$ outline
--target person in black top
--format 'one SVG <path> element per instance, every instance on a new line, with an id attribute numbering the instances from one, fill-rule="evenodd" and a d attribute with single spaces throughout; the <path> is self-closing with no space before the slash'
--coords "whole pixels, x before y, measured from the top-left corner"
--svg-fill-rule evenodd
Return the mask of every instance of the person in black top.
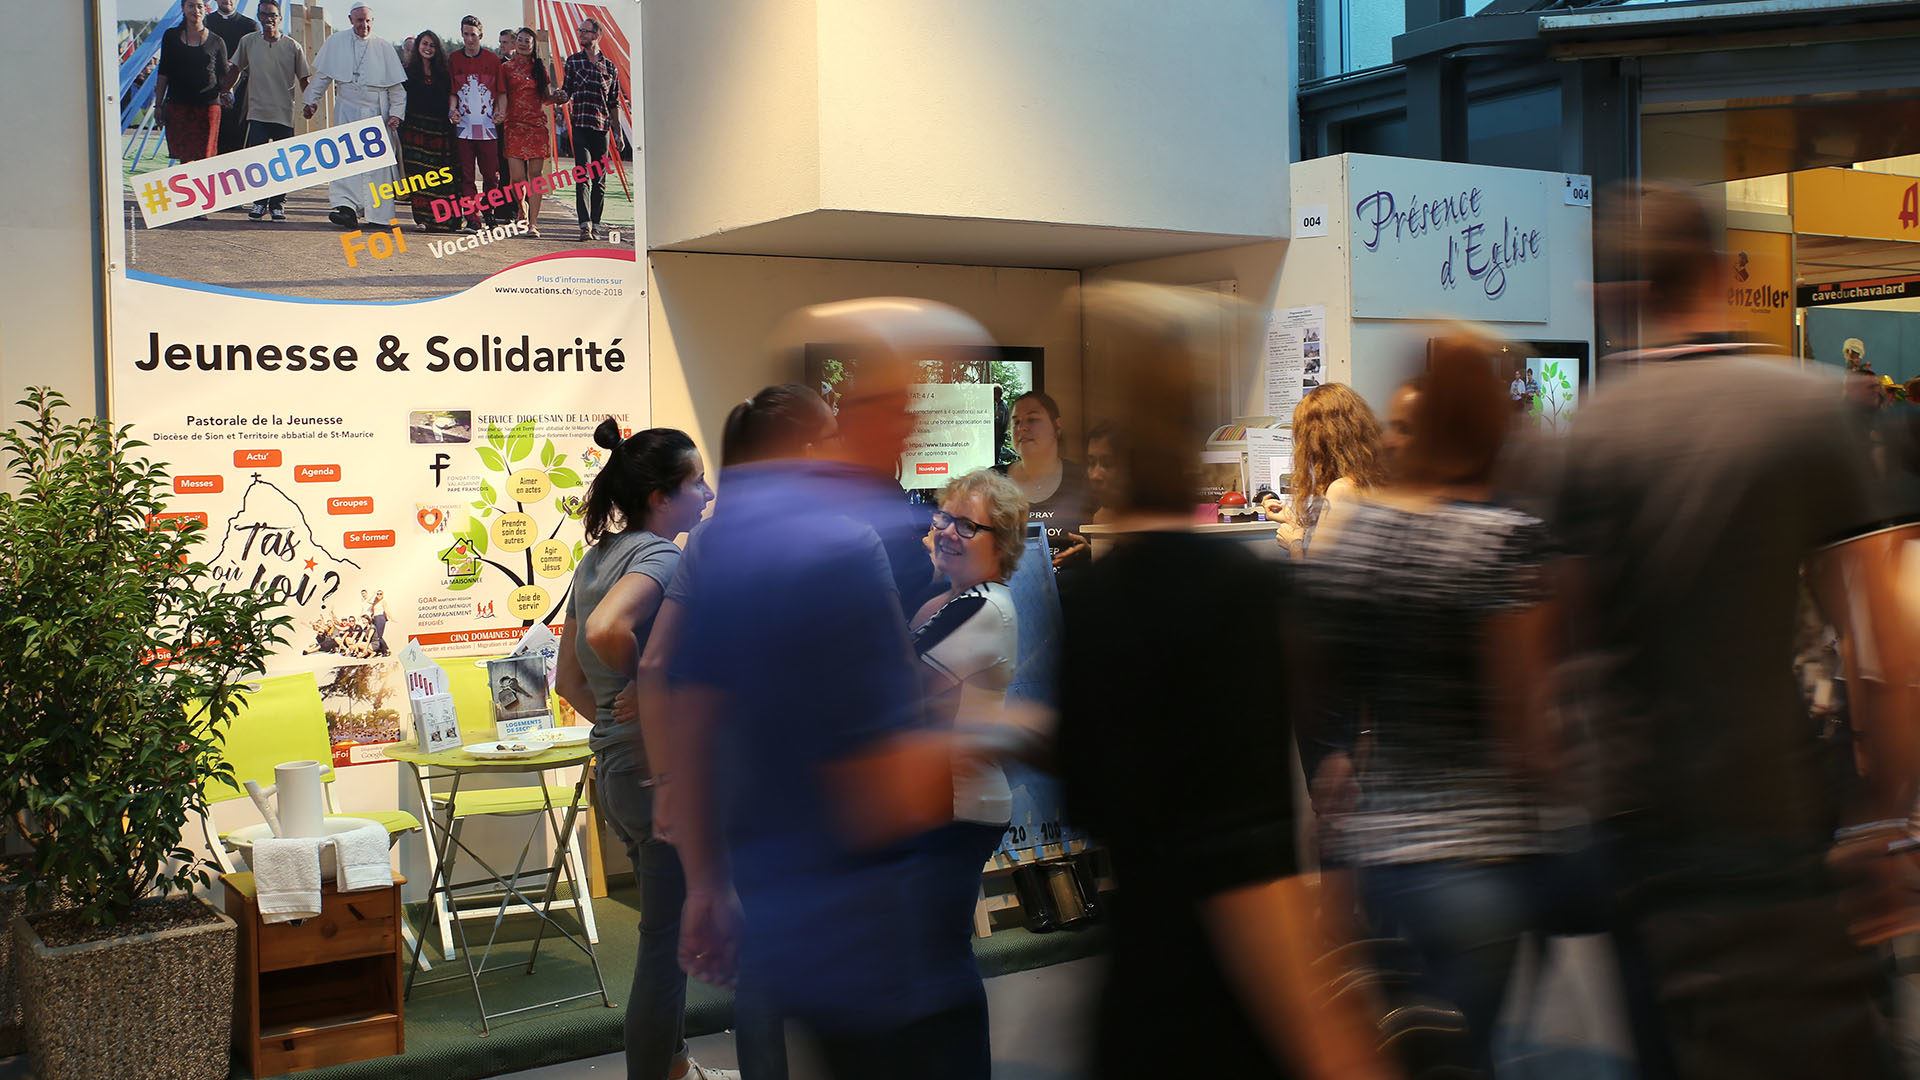
<path id="1" fill-rule="evenodd" d="M 207 26 L 205 0 L 181 0 L 182 24 L 166 32 L 162 40 L 155 95 L 158 123 L 164 131 L 171 156 L 182 162 L 202 160 L 215 154 L 222 113 L 219 99 L 229 55 L 225 41 Z"/>
<path id="2" fill-rule="evenodd" d="M 1021 458 L 1012 464 L 995 468 L 1015 481 L 1029 501 L 1029 520 L 1045 523 L 1056 569 L 1088 561 L 1090 552 L 1084 541 L 1076 543 L 1067 536 L 1091 519 L 1095 508 L 1083 465 L 1064 459 L 1059 451 L 1063 427 L 1059 406 L 1047 393 L 1035 390 L 1016 397 L 1012 410 L 1013 440 Z"/>
<path id="3" fill-rule="evenodd" d="M 414 224 L 425 231 L 458 232 L 464 219 L 455 212 L 437 221 L 433 210 L 434 202 L 454 197 L 456 131 L 449 117 L 452 98 L 452 82 L 444 43 L 434 30 L 422 30 L 414 39 L 414 48 L 406 63 L 406 113 L 398 133 L 404 174 L 412 191 L 410 198 Z"/>
<path id="4" fill-rule="evenodd" d="M 237 0 L 216 0 L 217 9 L 205 15 L 205 26 L 224 41 L 229 59 L 237 55 L 241 39 L 260 30 L 260 25 L 253 19 L 236 11 Z M 234 102 L 223 110 L 217 141 L 217 152 L 223 154 L 244 148 L 247 144 L 247 79 L 245 73 L 229 90 Z"/>
<path id="5" fill-rule="evenodd" d="M 1068 817 L 1093 835 L 1110 854 L 1118 889 L 1111 901 L 1113 937 L 1089 1074 L 1105 1078 L 1177 1076 L 1195 1072 L 1195 1046 L 1206 1047 L 1206 1072 L 1242 1080 L 1293 1076 L 1350 1080 L 1388 1076 L 1371 1049 L 1371 1037 L 1344 999 L 1323 1006 L 1309 962 L 1321 952 L 1311 928 L 1313 901 L 1296 863 L 1289 720 L 1284 693 L 1195 708 L 1222 672 L 1284 671 L 1289 650 L 1282 634 L 1291 605 L 1285 567 L 1262 560 L 1245 546 L 1202 538 L 1187 529 L 1197 459 L 1195 402 L 1178 327 L 1159 317 L 1141 318 L 1137 289 L 1088 293 L 1089 305 L 1128 325 L 1129 351 L 1116 358 L 1126 427 L 1116 546 L 1081 575 L 1077 603 L 1065 607 L 1056 752 Z"/>

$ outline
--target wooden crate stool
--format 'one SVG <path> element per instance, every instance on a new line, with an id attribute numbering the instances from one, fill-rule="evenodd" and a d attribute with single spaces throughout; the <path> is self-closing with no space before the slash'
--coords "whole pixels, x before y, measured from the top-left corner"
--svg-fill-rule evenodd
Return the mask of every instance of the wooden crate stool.
<path id="1" fill-rule="evenodd" d="M 401 992 L 401 887 L 405 880 L 397 875 L 393 887 L 342 894 L 330 882 L 323 887 L 320 916 L 293 923 L 262 923 L 253 873 L 223 874 L 227 913 L 239 926 L 239 948 L 236 966 L 235 1046 L 253 1077 L 260 1078 L 404 1052 L 403 1002 Z"/>

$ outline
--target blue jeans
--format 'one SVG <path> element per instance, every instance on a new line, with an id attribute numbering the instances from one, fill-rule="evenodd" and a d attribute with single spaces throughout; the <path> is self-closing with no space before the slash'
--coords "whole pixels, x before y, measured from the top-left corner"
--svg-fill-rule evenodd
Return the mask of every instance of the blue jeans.
<path id="1" fill-rule="evenodd" d="M 683 1034 L 686 980 L 677 958 L 680 921 L 686 895 L 685 874 L 673 846 L 652 836 L 653 788 L 641 786 L 645 777 L 637 771 L 596 768 L 596 788 L 602 812 L 626 847 L 634 866 L 640 894 L 640 947 L 624 1022 L 624 1036 L 629 1080 L 664 1080 L 673 1064 L 687 1055 Z M 747 1080 L 786 1080 L 784 1032 L 778 1019 L 759 1009 L 736 1007 L 736 1044 Z"/>
<path id="2" fill-rule="evenodd" d="M 1422 963 L 1422 988 L 1463 1012 L 1481 1068 L 1491 1069 L 1493 1032 L 1509 982 L 1522 936 L 1537 926 L 1535 859 L 1497 861 L 1431 862 L 1368 866 L 1360 871 L 1360 886 L 1368 914 L 1378 932 L 1404 938 Z"/>

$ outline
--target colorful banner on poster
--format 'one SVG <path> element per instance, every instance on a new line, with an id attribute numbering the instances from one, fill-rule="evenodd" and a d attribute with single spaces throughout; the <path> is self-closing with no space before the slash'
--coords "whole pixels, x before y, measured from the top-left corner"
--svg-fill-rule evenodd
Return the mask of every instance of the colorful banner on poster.
<path id="1" fill-rule="evenodd" d="M 612 415 L 625 430 L 646 427 L 649 391 L 640 142 L 625 135 L 629 101 L 611 102 L 621 135 L 570 145 L 594 113 L 577 94 L 565 106 L 542 101 L 525 60 L 504 62 L 489 49 L 524 21 L 521 0 L 474 0 L 484 44 L 463 58 L 458 14 L 440 4 L 387 0 L 350 21 L 346 7 L 296 8 L 272 46 L 242 44 L 250 115 L 285 109 L 303 129 L 282 142 L 190 160 L 220 137 L 221 115 L 182 109 L 159 131 L 151 107 L 107 106 L 105 159 L 120 167 L 122 199 L 110 221 L 111 415 L 151 446 L 175 477 L 170 512 L 206 523 L 204 554 L 219 581 L 280 592 L 296 620 L 269 673 L 316 672 L 337 743 L 374 745 L 398 737 L 405 700 L 396 656 L 411 637 L 440 657 L 504 655 L 531 625 L 563 619 L 573 568 L 584 550 L 578 517 L 591 479 L 605 461 L 591 432 Z M 338 146 L 345 132 L 375 170 L 247 191 L 267 198 L 205 213 L 203 199 L 160 213 L 142 205 L 140 184 L 155 175 L 212 178 L 211 203 L 225 208 L 238 197 L 218 185 L 286 148 Z M 162 0 L 102 4 L 110 44 L 121 14 L 136 28 L 121 71 L 121 96 L 170 70 L 183 30 L 177 4 L 146 31 Z M 367 85 L 403 68 L 433 36 L 454 55 L 454 98 L 474 113 L 460 122 L 406 105 L 409 82 Z M 626 42 L 638 44 L 636 0 L 564 7 L 574 25 L 593 17 L 624 52 L 583 92 L 637 86 Z M 274 86 L 262 57 L 299 48 L 313 80 Z M 498 152 L 526 157 L 528 182 L 513 186 L 490 169 Z M 567 57 L 542 54 L 550 87 L 569 87 Z"/>

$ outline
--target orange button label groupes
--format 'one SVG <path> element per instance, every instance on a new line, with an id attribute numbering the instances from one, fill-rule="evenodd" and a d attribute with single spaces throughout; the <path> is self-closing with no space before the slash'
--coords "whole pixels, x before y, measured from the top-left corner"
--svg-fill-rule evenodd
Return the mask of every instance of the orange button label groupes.
<path id="1" fill-rule="evenodd" d="M 295 481 L 303 483 L 326 482 L 338 482 L 341 478 L 341 466 L 334 464 L 325 465 L 295 465 L 294 476 Z"/>
<path id="2" fill-rule="evenodd" d="M 350 497 L 329 499 L 327 505 L 329 515 L 369 514 L 373 512 L 373 499 L 369 496 Z"/>
<path id="3" fill-rule="evenodd" d="M 395 545 L 396 535 L 395 530 L 359 530 L 346 532 L 342 538 L 345 548 L 366 548 L 391 547 Z"/>
<path id="4" fill-rule="evenodd" d="M 282 452 L 277 449 L 253 449 L 234 451 L 234 465 L 239 468 L 262 467 L 277 467 L 282 465 Z"/>
<path id="5" fill-rule="evenodd" d="M 174 477 L 174 493 L 179 494 L 201 494 L 218 493 L 224 490 L 224 478 L 218 475 L 183 475 Z"/>

